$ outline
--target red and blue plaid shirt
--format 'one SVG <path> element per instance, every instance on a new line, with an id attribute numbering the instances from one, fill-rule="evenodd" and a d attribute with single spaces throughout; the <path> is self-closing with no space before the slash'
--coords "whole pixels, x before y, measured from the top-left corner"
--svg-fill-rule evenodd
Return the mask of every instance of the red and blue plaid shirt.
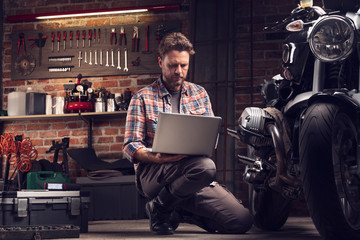
<path id="1" fill-rule="evenodd" d="M 123 150 L 126 158 L 132 162 L 137 164 L 137 160 L 133 158 L 136 151 L 141 148 L 150 148 L 152 145 L 155 133 L 159 112 L 171 112 L 170 94 L 163 83 L 161 77 L 149 85 L 143 88 L 133 95 L 128 109 L 125 128 L 125 136 Z M 204 88 L 196 84 L 184 81 L 181 91 L 180 106 L 180 113 L 185 114 L 191 114 L 213 116 L 213 113 L 209 96 Z"/>

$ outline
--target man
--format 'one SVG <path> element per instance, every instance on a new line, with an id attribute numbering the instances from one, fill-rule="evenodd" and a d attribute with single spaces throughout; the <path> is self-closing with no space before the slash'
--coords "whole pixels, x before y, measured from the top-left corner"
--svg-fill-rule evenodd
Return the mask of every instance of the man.
<path id="1" fill-rule="evenodd" d="M 179 221 L 183 221 L 196 224 L 210 232 L 233 233 L 243 233 L 249 230 L 252 225 L 252 218 L 248 211 L 231 193 L 214 181 L 216 174 L 216 167 L 212 159 L 200 156 L 173 155 L 149 152 L 145 148 L 151 147 L 153 140 L 159 112 L 169 112 L 187 114 L 195 114 L 212 116 L 213 114 L 209 97 L 204 88 L 196 84 L 185 81 L 188 71 L 190 56 L 195 53 L 189 40 L 182 33 L 171 33 L 163 38 L 159 45 L 159 54 L 158 63 L 162 71 L 160 78 L 150 85 L 135 93 L 129 105 L 126 124 L 124 147 L 125 156 L 135 164 L 136 180 L 139 191 L 150 200 L 146 205 L 146 211 L 150 219 L 150 230 L 156 234 L 172 234 L 178 225 Z"/>

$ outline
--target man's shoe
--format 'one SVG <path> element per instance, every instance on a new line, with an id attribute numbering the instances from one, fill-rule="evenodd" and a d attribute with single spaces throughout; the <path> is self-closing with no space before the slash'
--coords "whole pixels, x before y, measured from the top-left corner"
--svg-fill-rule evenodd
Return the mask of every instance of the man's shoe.
<path id="1" fill-rule="evenodd" d="M 170 216 L 173 211 L 175 206 L 180 200 L 174 196 L 164 187 L 155 198 L 148 202 L 145 207 L 146 208 L 146 212 L 150 220 L 150 228 L 153 233 L 161 235 L 166 235 L 173 234 L 175 230 L 172 225 L 170 221 Z"/>
<path id="2" fill-rule="evenodd" d="M 150 220 L 150 230 L 154 233 L 160 235 L 170 235 L 174 233 L 174 230 L 169 222 L 169 217 L 168 213 L 162 213 L 157 206 L 157 205 L 156 201 L 152 200 L 147 203 L 146 204 L 145 209 L 146 207 L 146 212 Z"/>

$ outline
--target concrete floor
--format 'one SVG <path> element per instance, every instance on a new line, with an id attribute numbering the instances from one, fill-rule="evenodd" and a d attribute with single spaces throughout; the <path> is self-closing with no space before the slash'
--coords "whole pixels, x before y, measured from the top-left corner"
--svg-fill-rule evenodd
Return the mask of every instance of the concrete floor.
<path id="1" fill-rule="evenodd" d="M 174 235 L 163 236 L 153 235 L 149 229 L 149 223 L 147 219 L 137 220 L 118 220 L 96 221 L 89 222 L 89 232 L 80 234 L 80 239 L 102 240 L 109 239 L 133 239 L 140 240 L 144 239 L 149 240 L 156 240 L 160 239 L 164 240 L 177 239 L 193 239 L 220 240 L 224 239 L 249 240 L 257 239 L 276 240 L 280 239 L 303 240 L 314 240 L 321 239 L 310 218 L 306 217 L 290 217 L 284 227 L 280 231 L 274 232 L 265 232 L 253 227 L 247 234 L 237 235 L 230 234 L 226 235 L 222 234 L 209 234 L 197 226 L 183 223 L 179 226 Z M 79 238 L 67 238 L 67 240 L 73 239 L 74 240 Z"/>

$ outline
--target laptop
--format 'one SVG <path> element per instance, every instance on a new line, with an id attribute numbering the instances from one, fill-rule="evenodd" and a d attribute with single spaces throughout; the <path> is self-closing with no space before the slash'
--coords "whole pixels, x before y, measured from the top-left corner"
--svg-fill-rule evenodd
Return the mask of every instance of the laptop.
<path id="1" fill-rule="evenodd" d="M 160 112 L 156 129 L 152 148 L 147 150 L 158 153 L 175 154 L 198 155 L 211 156 L 216 145 L 219 130 L 221 122 L 221 117 L 213 116 L 192 115 Z"/>

